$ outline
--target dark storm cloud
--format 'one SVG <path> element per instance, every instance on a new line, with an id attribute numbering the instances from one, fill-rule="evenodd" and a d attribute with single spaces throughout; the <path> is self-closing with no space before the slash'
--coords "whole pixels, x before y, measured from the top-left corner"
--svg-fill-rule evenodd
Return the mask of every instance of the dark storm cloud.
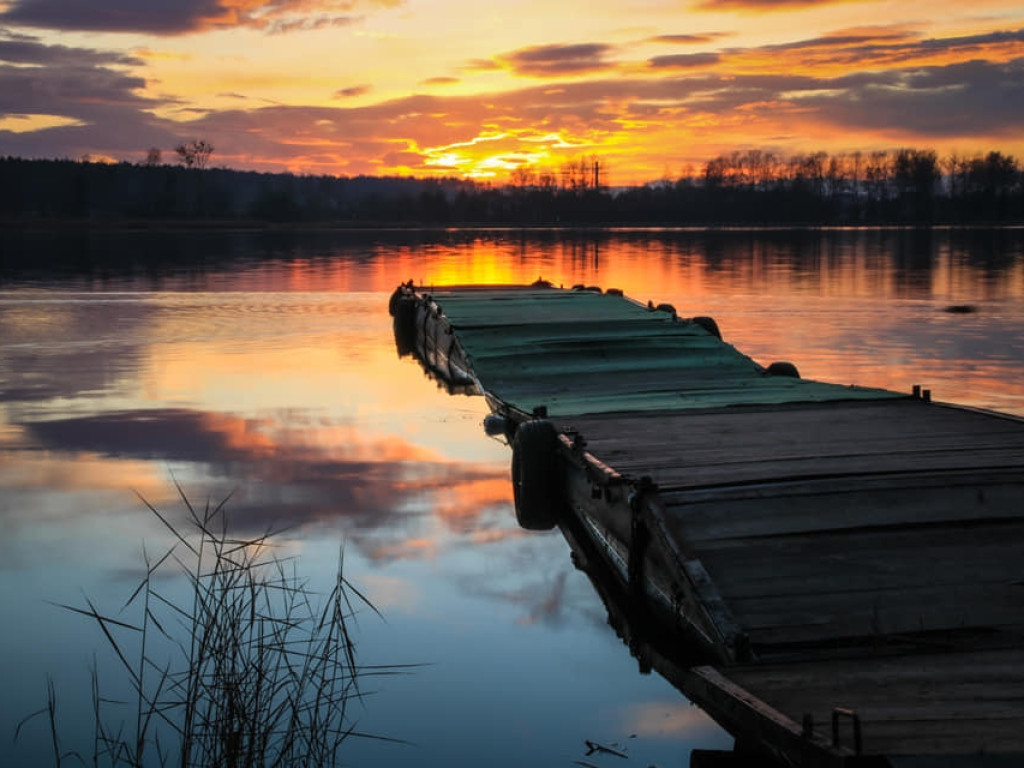
<path id="1" fill-rule="evenodd" d="M 223 18 L 226 13 L 219 0 L 110 0 L 95 2 L 90 0 L 17 0 L 8 11 L 0 15 L 0 22 L 60 30 L 125 32 L 139 32 L 166 35 L 180 34 L 201 28 L 212 19 Z"/>
<path id="2" fill-rule="evenodd" d="M 868 72 L 831 78 L 784 75 L 767 75 L 724 77 L 708 76 L 677 81 L 679 105 L 701 113 L 723 114 L 765 103 L 790 103 L 799 107 L 804 118 L 814 115 L 817 120 L 850 129 L 862 128 L 936 137 L 974 136 L 982 125 L 987 135 L 1013 134 L 1024 119 L 1024 62 L 1023 58 L 1004 64 L 981 61 L 883 72 Z"/>
<path id="3" fill-rule="evenodd" d="M 976 53 L 980 58 L 986 50 L 995 47 L 1001 47 L 1012 50 L 1024 42 L 1024 30 L 1000 31 L 978 35 L 947 38 L 921 39 L 913 33 L 898 29 L 887 30 L 883 28 L 855 33 L 830 35 L 782 44 L 766 46 L 758 50 L 772 54 L 792 54 L 809 53 L 823 55 L 833 63 L 856 65 L 870 62 L 890 66 L 920 58 L 948 55 L 963 58 Z M 729 53 L 744 53 L 741 49 Z"/>
<path id="4" fill-rule="evenodd" d="M 176 126 L 151 114 L 149 110 L 171 102 L 144 97 L 140 94 L 147 84 L 146 79 L 123 69 L 143 66 L 144 62 L 136 57 L 108 51 L 44 44 L 34 37 L 0 32 L 0 118 L 33 115 L 56 116 L 78 124 L 21 133 L 0 130 L 0 153 L 28 157 L 77 157 L 87 153 L 123 153 L 127 147 L 140 152 L 149 146 L 171 146 L 177 138 Z"/>
<path id="5" fill-rule="evenodd" d="M 137 66 L 144 64 L 141 59 L 116 52 L 77 48 L 61 45 L 48 45 L 43 43 L 36 37 L 19 34 L 12 34 L 5 30 L 0 30 L 0 62 L 23 65 L 72 67 L 99 67 L 112 65 Z"/>
<path id="6" fill-rule="evenodd" d="M 0 116 L 8 114 L 52 114 L 89 121 L 102 118 L 110 109 L 120 106 L 143 107 L 152 106 L 156 103 L 139 96 L 134 91 L 145 86 L 144 79 L 105 69 L 64 67 L 26 68 L 0 65 Z"/>
<path id="7" fill-rule="evenodd" d="M 536 77 L 553 77 L 602 71 L 610 66 L 604 57 L 612 51 L 612 45 L 593 43 L 591 44 L 571 44 L 534 46 L 514 51 L 498 57 L 499 61 L 505 64 L 518 74 Z"/>
<path id="8" fill-rule="evenodd" d="M 961 49 L 968 48 L 979 48 L 983 46 L 1024 42 L 1024 30 L 1013 30 L 1011 31 L 997 31 L 980 35 L 933 39 L 925 40 L 920 43 L 921 48 L 943 50 L 951 48 Z"/>
<path id="9" fill-rule="evenodd" d="M 90 0 L 14 0 L 10 8 L 0 15 L 0 23 L 67 31 L 129 32 L 160 35 L 174 35 L 219 28 L 248 27 L 264 30 L 272 34 L 345 26 L 359 21 L 361 17 L 349 13 L 357 7 L 398 5 L 401 0 L 147 0 L 103 0 L 97 3 Z"/>
<path id="10" fill-rule="evenodd" d="M 971 135 L 982 124 L 988 132 L 1012 135 L 1024 121 L 1024 57 L 1005 64 L 978 61 L 917 69 L 903 73 L 887 73 L 883 75 L 860 75 L 837 79 L 831 84 L 842 90 L 843 98 L 811 95 L 800 103 L 816 106 L 835 123 L 875 129 L 898 129 L 933 137 Z"/>
<path id="11" fill-rule="evenodd" d="M 19 68 L 0 65 L 0 117 L 20 118 L 25 115 L 53 115 L 77 123 L 21 133 L 0 130 L 0 153 L 29 158 L 76 157 L 96 153 L 123 156 L 126 151 L 142 152 L 149 146 L 171 146 L 177 139 L 176 127 L 171 123 L 155 117 L 146 111 L 159 103 L 138 96 L 132 91 L 143 86 L 143 80 L 107 70 L 82 70 L 58 68 Z"/>
<path id="12" fill-rule="evenodd" d="M 0 117 L 9 114 L 54 114 L 79 119 L 90 119 L 105 107 L 117 105 L 152 106 L 157 103 L 137 95 L 136 91 L 146 86 L 144 78 L 124 73 L 119 67 L 143 65 L 141 59 L 112 52 L 58 45 L 45 45 L 35 38 L 25 36 L 7 37 L 0 36 Z"/>

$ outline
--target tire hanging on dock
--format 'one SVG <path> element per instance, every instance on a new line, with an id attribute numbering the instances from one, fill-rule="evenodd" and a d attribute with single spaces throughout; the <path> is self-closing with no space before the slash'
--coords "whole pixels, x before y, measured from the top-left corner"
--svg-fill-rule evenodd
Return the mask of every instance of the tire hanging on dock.
<path id="1" fill-rule="evenodd" d="M 787 377 L 797 379 L 801 378 L 797 368 L 793 363 L 786 361 L 777 361 L 770 364 L 766 370 L 766 374 L 773 376 Z"/>
<path id="2" fill-rule="evenodd" d="M 415 348 L 417 328 L 416 330 L 417 301 L 412 296 L 402 296 L 395 302 L 393 328 L 397 350 L 400 356 L 411 353 Z"/>
<path id="3" fill-rule="evenodd" d="M 398 303 L 405 297 L 413 297 L 415 292 L 414 281 L 411 279 L 404 283 L 400 284 L 393 292 L 389 299 L 389 313 L 393 318 L 396 314 Z"/>
<path id="4" fill-rule="evenodd" d="M 511 475 L 513 482 L 516 518 L 519 526 L 527 530 L 544 531 L 552 529 L 556 524 L 564 502 L 561 484 L 558 449 L 558 432 L 550 421 L 539 419 L 521 423 L 517 428 L 513 446 Z"/>
<path id="5" fill-rule="evenodd" d="M 698 316 L 691 318 L 690 322 L 700 327 L 711 335 L 721 340 L 722 336 L 716 321 L 711 316 Z"/>
<path id="6" fill-rule="evenodd" d="M 393 318 L 396 314 L 397 306 L 404 294 L 404 285 L 401 285 L 393 291 L 389 299 L 389 313 Z"/>

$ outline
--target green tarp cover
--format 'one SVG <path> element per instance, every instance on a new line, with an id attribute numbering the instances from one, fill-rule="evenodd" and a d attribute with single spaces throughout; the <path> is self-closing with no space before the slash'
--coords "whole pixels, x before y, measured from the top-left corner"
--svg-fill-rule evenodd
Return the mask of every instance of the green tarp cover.
<path id="1" fill-rule="evenodd" d="M 769 375 L 753 360 L 694 323 L 678 320 L 617 295 L 540 288 L 536 289 L 471 289 L 437 290 L 431 293 L 454 330 L 483 389 L 506 403 L 528 412 L 543 404 L 552 416 L 639 410 L 671 410 L 746 405 L 906 397 L 891 391 L 833 384 Z"/>

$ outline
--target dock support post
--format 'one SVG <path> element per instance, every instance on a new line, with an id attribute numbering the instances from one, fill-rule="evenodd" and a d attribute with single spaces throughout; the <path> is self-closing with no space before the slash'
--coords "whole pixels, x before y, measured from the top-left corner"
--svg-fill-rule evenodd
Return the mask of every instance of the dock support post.
<path id="1" fill-rule="evenodd" d="M 644 565 L 648 545 L 651 537 L 646 518 L 646 495 L 656 488 L 650 477 L 644 476 L 628 497 L 630 512 L 630 536 L 627 569 L 628 590 L 633 629 L 633 634 L 630 645 L 631 651 L 638 661 L 641 674 L 649 674 L 652 670 L 652 665 L 648 655 L 643 652 L 643 638 L 647 636 L 648 614 L 646 604 Z"/>
<path id="2" fill-rule="evenodd" d="M 628 498 L 631 514 L 628 571 L 628 580 L 631 597 L 635 600 L 644 600 L 644 579 L 643 562 L 646 555 L 646 549 L 650 539 L 650 534 L 646 522 L 645 507 L 646 495 L 655 487 L 650 477 L 644 476 L 630 494 Z"/>

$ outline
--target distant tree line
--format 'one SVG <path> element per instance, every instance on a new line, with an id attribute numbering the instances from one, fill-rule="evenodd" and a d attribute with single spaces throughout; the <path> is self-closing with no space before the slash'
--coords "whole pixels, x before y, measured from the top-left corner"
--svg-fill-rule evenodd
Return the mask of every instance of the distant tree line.
<path id="1" fill-rule="evenodd" d="M 521 167 L 512 172 L 508 185 L 498 186 L 457 179 L 423 179 L 399 177 L 343 177 L 261 173 L 205 168 L 213 147 L 201 141 L 177 149 L 181 165 L 161 165 L 159 152 L 151 149 L 144 164 L 106 164 L 61 160 L 0 159 L 0 218 L 7 220 L 67 219 L 97 221 L 164 220 L 335 224 L 339 225 L 490 224 L 543 225 L 662 224 L 701 225 L 728 224 L 975 224 L 1024 222 L 1024 172 L 1017 158 L 997 152 L 970 157 L 954 155 L 940 159 L 935 151 L 918 149 L 831 155 L 821 152 L 784 157 L 760 149 L 728 153 L 709 160 L 700 172 L 641 186 L 613 189 L 607 185 L 607 168 L 595 157 L 574 159 L 556 171 Z"/>
<path id="2" fill-rule="evenodd" d="M 288 222 L 335 222 L 435 220 L 446 214 L 447 201 L 460 193 L 476 190 L 474 183 L 455 179 L 414 179 L 394 177 L 339 177 L 265 173 L 202 168 L 208 158 L 199 146 L 200 155 L 181 158 L 182 165 L 160 165 L 158 151 L 151 149 L 145 164 L 108 164 L 68 160 L 32 160 L 0 157 L 0 219 L 66 219 L 115 222 L 125 220 L 186 220 Z"/>
<path id="3" fill-rule="evenodd" d="M 995 151 L 974 157 L 951 156 L 940 160 L 935 150 L 900 149 L 895 151 L 830 155 L 823 152 L 782 157 L 756 149 L 722 155 L 707 162 L 699 179 L 682 179 L 675 186 L 677 193 L 730 212 L 732 218 L 746 220 L 794 221 L 804 218 L 827 223 L 944 223 L 1021 221 L 1024 217 L 1024 175 L 1017 159 Z"/>

